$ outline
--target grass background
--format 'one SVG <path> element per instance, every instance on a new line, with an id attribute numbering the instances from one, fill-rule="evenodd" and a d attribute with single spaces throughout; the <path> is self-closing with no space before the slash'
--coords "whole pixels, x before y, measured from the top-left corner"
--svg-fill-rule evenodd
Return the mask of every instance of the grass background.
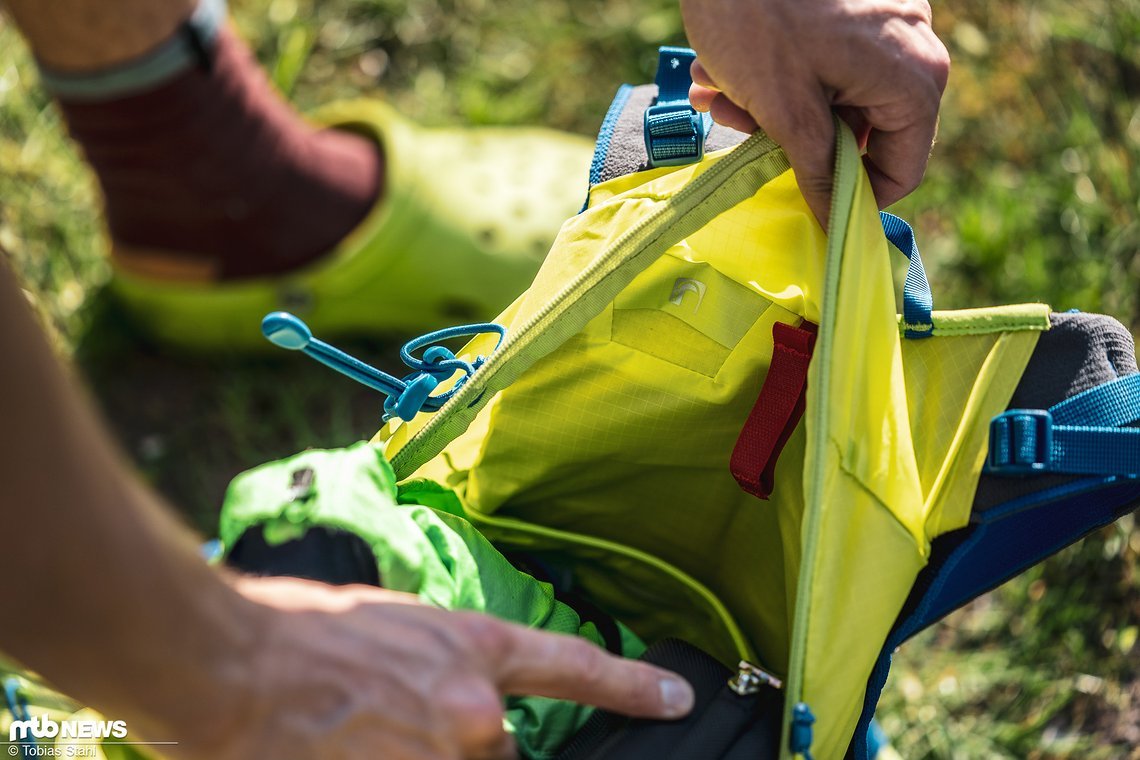
<path id="1" fill-rule="evenodd" d="M 894 209 L 917 226 L 938 306 L 955 308 L 1028 300 L 1113 314 L 1136 331 L 1140 318 L 1140 7 L 1138 0 L 963 0 L 936 8 L 936 28 L 952 52 L 954 67 L 944 105 L 940 137 L 924 186 Z M 210 531 L 225 482 L 242 469 L 310 445 L 339 445 L 371 434 L 378 425 L 378 398 L 303 362 L 279 357 L 190 359 L 149 348 L 118 316 L 102 290 L 108 276 L 95 185 L 68 140 L 15 31 L 0 18 L 0 243 L 61 348 L 74 356 L 122 443 L 146 476 L 204 531 Z M 594 132 L 617 84 L 651 79 L 657 45 L 684 41 L 675 0 L 531 0 L 525 3 L 453 0 L 234 0 L 234 17 L 278 86 L 303 108 L 357 93 L 384 98 L 426 123 L 541 123 L 588 134 Z M 1128 516 L 957 613 L 901 650 L 879 714 L 904 758 L 1140 758 L 1140 533 Z M 352 348 L 384 366 L 393 366 L 392 342 L 370 341 Z"/>

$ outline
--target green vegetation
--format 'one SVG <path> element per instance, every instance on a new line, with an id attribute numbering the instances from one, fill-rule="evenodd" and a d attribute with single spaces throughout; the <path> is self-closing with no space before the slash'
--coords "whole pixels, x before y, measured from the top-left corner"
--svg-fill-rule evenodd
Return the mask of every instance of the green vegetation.
<path id="1" fill-rule="evenodd" d="M 924 187 L 894 209 L 917 224 L 938 305 L 951 308 L 1030 300 L 1114 314 L 1136 331 L 1140 316 L 1140 0 L 964 0 L 936 8 L 936 25 L 955 60 L 938 143 Z M 289 357 L 197 359 L 165 355 L 140 343 L 100 294 L 108 275 L 94 183 L 64 133 L 17 34 L 0 20 L 0 245 L 23 276 L 28 293 L 66 351 L 74 352 L 125 448 L 155 485 L 209 531 L 225 483 L 242 468 L 313 445 L 338 445 L 370 434 L 378 426 L 379 402 L 374 396 Z M 235 3 L 236 20 L 279 87 L 303 107 L 356 93 L 390 99 L 409 115 L 429 123 L 543 123 L 588 134 L 594 131 L 617 84 L 651 77 L 656 45 L 683 41 L 676 0 L 533 0 L 523 4 L 481 0 L 247 0 Z M 1128 517 L 975 603 L 900 651 L 880 715 L 906 758 L 1140 758 L 1140 534 Z M 393 363 L 393 345 L 373 342 L 354 347 L 382 364 Z"/>

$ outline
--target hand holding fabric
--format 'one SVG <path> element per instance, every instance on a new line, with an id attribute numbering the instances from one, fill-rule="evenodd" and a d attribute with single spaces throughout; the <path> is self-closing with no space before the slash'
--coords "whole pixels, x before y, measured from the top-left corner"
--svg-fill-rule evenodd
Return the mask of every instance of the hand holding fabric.
<path id="1" fill-rule="evenodd" d="M 680 0 L 687 34 L 699 57 L 693 68 L 692 104 L 698 111 L 709 111 L 718 122 L 746 132 L 760 126 L 785 149 L 809 206 L 825 227 L 829 211 L 834 155 L 833 110 L 851 126 L 866 152 L 864 160 L 880 208 L 888 206 L 914 190 L 922 180 L 936 130 L 940 100 L 948 79 L 950 63 L 947 51 L 932 29 L 931 8 L 926 0 Z"/>

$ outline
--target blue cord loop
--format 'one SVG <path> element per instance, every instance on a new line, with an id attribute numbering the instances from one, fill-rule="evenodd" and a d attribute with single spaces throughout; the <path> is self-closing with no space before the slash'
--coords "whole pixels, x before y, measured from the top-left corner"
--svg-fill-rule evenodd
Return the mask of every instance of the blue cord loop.
<path id="1" fill-rule="evenodd" d="M 262 332 L 269 341 L 282 348 L 301 351 L 312 358 L 366 386 L 379 391 L 387 396 L 384 405 L 384 422 L 395 416 L 409 422 L 421 411 L 434 412 L 439 410 L 485 362 L 485 357 L 479 356 L 472 363 L 458 358 L 448 348 L 434 344 L 451 339 L 493 333 L 499 336 L 495 348 L 500 346 L 506 333 L 505 327 L 492 323 L 482 323 L 452 327 L 429 333 L 406 343 L 401 349 L 401 359 L 413 372 L 401 378 L 385 373 L 314 337 L 310 329 L 301 319 L 287 312 L 272 312 L 262 319 Z M 437 395 L 432 395 L 441 383 L 458 373 L 463 374 L 451 389 Z M 423 349 L 422 358 L 414 355 Z"/>
<path id="2" fill-rule="evenodd" d="M 932 317 L 933 301 L 930 288 L 912 228 L 902 219 L 886 212 L 879 212 L 884 233 L 888 241 L 908 258 L 909 264 L 904 283 L 903 298 L 903 310 L 904 336 L 909 339 L 919 339 L 933 337 L 934 327 Z"/>

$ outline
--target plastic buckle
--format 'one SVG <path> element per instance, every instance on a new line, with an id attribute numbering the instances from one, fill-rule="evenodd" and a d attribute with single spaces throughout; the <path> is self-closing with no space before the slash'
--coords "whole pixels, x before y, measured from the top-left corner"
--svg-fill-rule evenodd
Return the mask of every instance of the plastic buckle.
<path id="1" fill-rule="evenodd" d="M 654 104 L 645 110 L 643 121 L 644 138 L 648 155 L 650 168 L 687 165 L 703 159 L 706 130 L 704 115 L 696 111 L 686 100 Z"/>
<path id="2" fill-rule="evenodd" d="M 1007 475 L 1025 475 L 1048 470 L 1052 462 L 1053 442 L 1053 419 L 1051 413 L 1045 410 L 1015 409 L 1001 413 L 990 421 L 990 442 L 985 469 L 988 473 Z"/>

